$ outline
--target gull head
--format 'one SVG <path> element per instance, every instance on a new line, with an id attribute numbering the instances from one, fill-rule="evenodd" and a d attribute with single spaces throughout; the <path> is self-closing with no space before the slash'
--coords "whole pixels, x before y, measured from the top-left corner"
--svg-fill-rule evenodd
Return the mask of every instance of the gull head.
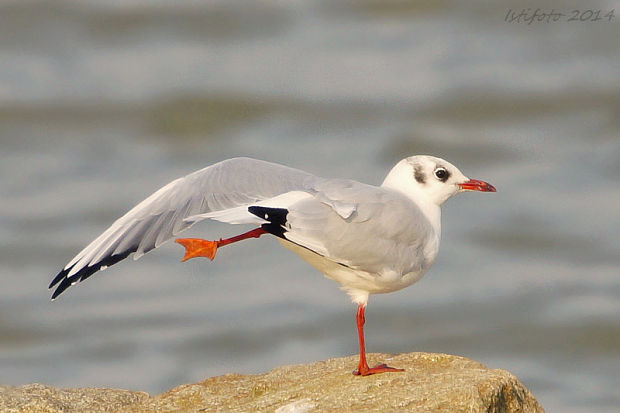
<path id="1" fill-rule="evenodd" d="M 382 185 L 399 191 L 416 201 L 424 200 L 439 206 L 454 194 L 465 191 L 496 192 L 495 188 L 487 182 L 468 178 L 454 165 L 440 158 L 427 155 L 415 155 L 402 160 L 389 172 Z"/>

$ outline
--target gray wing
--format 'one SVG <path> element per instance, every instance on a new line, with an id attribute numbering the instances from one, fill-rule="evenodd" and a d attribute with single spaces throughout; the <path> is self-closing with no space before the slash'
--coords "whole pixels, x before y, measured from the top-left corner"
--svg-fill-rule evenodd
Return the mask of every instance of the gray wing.
<path id="1" fill-rule="evenodd" d="M 140 203 L 116 221 L 105 231 L 82 250 L 60 271 L 50 284 L 49 289 L 58 284 L 52 296 L 53 300 L 68 287 L 87 278 L 96 272 L 116 263 L 134 253 L 134 260 L 172 238 L 176 234 L 190 227 L 197 221 L 183 221 L 186 217 L 250 204 L 311 185 L 318 178 L 303 171 L 272 163 L 248 158 L 233 158 L 210 166 L 178 179 L 160 189 Z"/>
<path id="2" fill-rule="evenodd" d="M 433 234 L 432 226 L 415 204 L 404 196 L 391 190 L 347 180 L 321 180 L 316 183 L 309 192 L 314 195 L 288 207 L 284 237 L 334 261 L 352 268 L 375 274 L 379 274 L 386 270 L 394 271 L 403 274 L 419 269 L 424 261 L 424 247 Z"/>

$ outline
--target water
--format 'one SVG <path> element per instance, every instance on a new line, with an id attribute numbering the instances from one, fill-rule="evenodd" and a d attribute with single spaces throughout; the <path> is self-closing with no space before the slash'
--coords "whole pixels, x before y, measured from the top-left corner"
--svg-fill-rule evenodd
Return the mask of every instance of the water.
<path id="1" fill-rule="evenodd" d="M 172 179 L 228 157 L 244 155 L 288 164 L 323 176 L 348 177 L 377 185 L 397 160 L 415 153 L 429 153 L 449 159 L 470 177 L 487 180 L 498 188 L 497 194 L 464 194 L 449 200 L 443 208 L 443 238 L 438 260 L 425 278 L 414 287 L 385 296 L 372 296 L 367 314 L 368 351 L 394 352 L 427 351 L 462 355 L 515 373 L 550 412 L 606 412 L 620 407 L 620 279 L 619 229 L 620 172 L 620 55 L 618 22 L 505 23 L 504 16 L 514 3 L 420 3 L 367 1 L 331 3 L 289 2 L 37 2 L 14 2 L 0 5 L 0 244 L 0 384 L 40 382 L 56 386 L 104 386 L 156 392 L 218 374 L 264 372 L 276 366 L 354 354 L 357 349 L 353 307 L 335 285 L 272 240 L 248 241 L 220 251 L 216 260 L 179 263 L 181 247 L 169 243 L 136 262 L 125 261 L 73 288 L 52 304 L 46 287 L 53 276 L 79 250 L 129 208 Z M 241 229 L 205 222 L 188 231 L 188 236 L 213 238 L 235 234 Z M 537 7 L 568 12 L 585 5 L 547 2 Z M 586 7 L 610 10 L 612 3 L 594 2 Z"/>

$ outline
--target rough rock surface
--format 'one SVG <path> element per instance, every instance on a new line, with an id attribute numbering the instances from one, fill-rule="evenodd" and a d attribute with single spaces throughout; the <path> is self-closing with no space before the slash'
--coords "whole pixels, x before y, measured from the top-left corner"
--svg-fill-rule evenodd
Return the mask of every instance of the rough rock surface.
<path id="1" fill-rule="evenodd" d="M 76 412 L 103 413 L 120 411 L 124 407 L 146 402 L 149 397 L 148 393 L 123 390 L 93 388 L 59 389 L 39 384 L 29 384 L 17 387 L 7 386 L 0 386 L 0 413 L 27 413 L 34 412 L 41 413 L 54 412 L 71 413 Z"/>
<path id="2" fill-rule="evenodd" d="M 295 413 L 336 412 L 378 412 L 397 411 L 420 412 L 543 412 L 542 407 L 516 377 L 504 370 L 490 369 L 481 364 L 461 357 L 441 354 L 412 353 L 395 356 L 380 354 L 369 354 L 369 364 L 387 361 L 391 366 L 405 368 L 404 373 L 389 373 L 365 377 L 357 377 L 350 374 L 357 364 L 357 356 L 335 359 L 303 365 L 279 367 L 263 375 L 247 375 L 231 374 L 210 378 L 199 383 L 179 386 L 162 394 L 150 397 L 147 393 L 107 389 L 57 389 L 37 384 L 14 387 L 0 387 L 0 412 L 38 413 L 109 412 L 137 413 L 143 412 L 256 412 Z"/>

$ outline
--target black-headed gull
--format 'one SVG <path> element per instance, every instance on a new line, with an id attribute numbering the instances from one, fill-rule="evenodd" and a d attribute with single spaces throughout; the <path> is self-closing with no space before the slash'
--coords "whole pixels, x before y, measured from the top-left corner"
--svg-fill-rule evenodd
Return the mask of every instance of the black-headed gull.
<path id="1" fill-rule="evenodd" d="M 365 309 L 370 294 L 385 293 L 399 290 L 418 281 L 432 264 L 438 252 L 440 237 L 440 205 L 451 196 L 462 191 L 495 192 L 495 187 L 485 182 L 468 178 L 449 162 L 432 156 L 419 155 L 404 159 L 394 166 L 380 186 L 374 186 L 347 179 L 327 179 L 281 165 L 248 158 L 236 158 L 223 161 L 171 182 L 140 203 L 120 218 L 72 259 L 51 282 L 50 288 L 56 286 L 52 300 L 70 286 L 134 253 L 134 261 L 197 222 L 208 218 L 233 224 L 254 224 L 260 227 L 235 237 L 213 241 L 198 239 L 176 239 L 187 249 L 183 260 L 200 256 L 213 259 L 218 247 L 265 234 L 274 234 L 284 247 L 293 251 L 327 277 L 339 283 L 357 305 L 356 319 L 358 331 L 360 358 L 356 376 L 402 370 L 380 365 L 369 369 L 365 356 L 363 326 L 365 322 Z"/>

